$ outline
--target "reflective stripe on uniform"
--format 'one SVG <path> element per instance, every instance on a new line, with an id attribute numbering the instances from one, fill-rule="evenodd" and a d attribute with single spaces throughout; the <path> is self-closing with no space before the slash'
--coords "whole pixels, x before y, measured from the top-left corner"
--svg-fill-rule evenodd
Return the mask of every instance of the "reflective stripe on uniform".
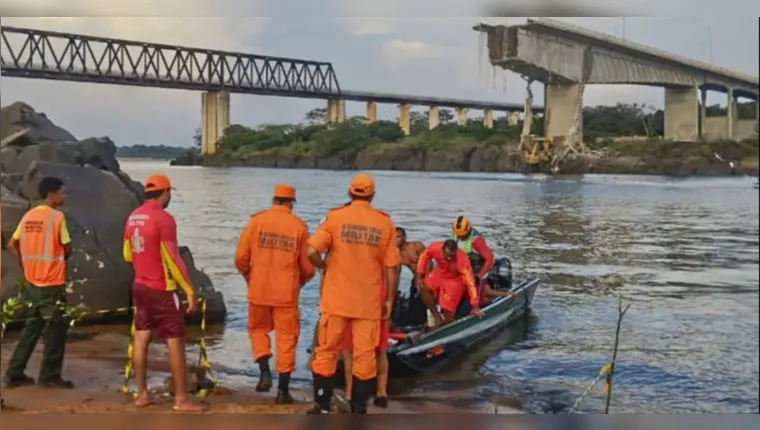
<path id="1" fill-rule="evenodd" d="M 456 240 L 459 245 L 464 252 L 469 255 L 473 252 L 473 242 L 476 237 L 480 236 L 480 234 L 477 230 L 473 229 L 466 240 L 462 240 L 456 236 L 457 235 L 452 234 L 452 239 Z"/>
<path id="2" fill-rule="evenodd" d="M 54 210 L 50 210 L 50 213 L 44 227 L 44 243 L 42 255 L 27 255 L 22 252 L 22 261 L 46 261 L 51 262 L 64 261 L 64 256 L 57 257 L 52 255 L 50 248 L 52 244 L 51 236 L 54 232 L 56 213 Z M 23 228 L 20 232 L 19 241 L 21 245 L 21 249 L 24 250 L 24 244 L 25 232 Z"/>

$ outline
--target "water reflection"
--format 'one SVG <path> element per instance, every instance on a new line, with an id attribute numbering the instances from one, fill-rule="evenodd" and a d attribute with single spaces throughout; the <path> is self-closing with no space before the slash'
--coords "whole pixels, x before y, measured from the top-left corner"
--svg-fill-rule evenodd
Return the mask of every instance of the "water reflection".
<path id="1" fill-rule="evenodd" d="M 378 193 L 376 205 L 390 213 L 397 224 L 406 228 L 410 239 L 428 242 L 448 237 L 451 220 L 460 213 L 468 214 L 499 253 L 511 257 L 517 278 L 542 277 L 526 337 L 489 351 L 481 359 L 469 357 L 456 372 L 419 382 L 418 390 L 452 389 L 471 390 L 473 382 L 480 398 L 495 396 L 518 397 L 530 412 L 559 412 L 568 407 L 607 361 L 612 346 L 618 293 L 633 303 L 623 327 L 613 407 L 615 412 L 758 412 L 758 282 L 758 195 L 752 178 L 676 180 L 654 177 L 593 176 L 556 180 L 543 176 L 440 174 L 380 172 L 376 174 Z M 206 270 L 227 299 L 231 317 L 211 352 L 212 361 L 227 373 L 225 384 L 250 384 L 254 374 L 246 328 L 245 284 L 231 265 L 237 237 L 251 213 L 268 207 L 274 183 L 289 182 L 298 188 L 299 200 L 296 211 L 313 230 L 328 208 L 344 203 L 350 172 L 177 168 L 158 164 L 125 162 L 123 167 L 139 181 L 158 170 L 170 175 L 179 190 L 171 208 L 178 220 L 180 240 L 192 247 L 197 263 Z M 312 281 L 302 293 L 302 332 L 308 334 L 317 315 L 317 285 Z M 581 410 L 601 411 L 601 392 L 593 393 Z M 298 362 L 304 364 L 309 335 L 304 335 L 299 345 Z M 308 376 L 300 363 L 297 378 L 306 382 Z M 410 273 L 403 271 L 402 285 L 408 285 Z M 480 368 L 480 376 L 472 378 L 474 368 Z"/>

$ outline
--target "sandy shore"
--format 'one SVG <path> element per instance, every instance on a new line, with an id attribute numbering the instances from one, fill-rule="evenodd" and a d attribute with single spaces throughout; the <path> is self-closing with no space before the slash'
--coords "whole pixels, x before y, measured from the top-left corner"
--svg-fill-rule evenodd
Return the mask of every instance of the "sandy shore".
<path id="1" fill-rule="evenodd" d="M 1 413 L 19 413 L 24 414 L 49 413 L 172 413 L 173 400 L 167 395 L 159 400 L 157 405 L 142 409 L 135 408 L 130 397 L 120 393 L 125 362 L 125 352 L 128 339 L 123 335 L 105 332 L 99 332 L 95 329 L 77 329 L 76 333 L 70 336 L 64 368 L 64 378 L 72 381 L 76 388 L 72 390 L 48 389 L 35 386 L 9 389 L 3 389 L 4 406 Z M 260 394 L 253 390 L 254 380 L 249 387 L 231 387 L 222 380 L 221 386 L 203 401 L 210 407 L 206 413 L 231 414 L 303 414 L 310 406 L 311 393 L 305 388 L 294 388 L 293 395 L 299 403 L 285 406 L 273 405 L 275 392 Z M 443 392 L 407 395 L 402 398 L 392 398 L 388 409 L 370 408 L 370 414 L 465 413 L 520 413 L 511 407 L 465 407 L 457 406 L 457 400 L 466 394 L 455 395 Z M 150 389 L 161 389 L 165 378 L 168 374 L 165 346 L 159 343 L 152 346 L 150 361 Z M 14 335 L 3 341 L 0 353 L 3 375 L 15 342 Z M 37 377 L 43 347 L 39 343 L 33 355 L 26 372 L 28 376 Z"/>

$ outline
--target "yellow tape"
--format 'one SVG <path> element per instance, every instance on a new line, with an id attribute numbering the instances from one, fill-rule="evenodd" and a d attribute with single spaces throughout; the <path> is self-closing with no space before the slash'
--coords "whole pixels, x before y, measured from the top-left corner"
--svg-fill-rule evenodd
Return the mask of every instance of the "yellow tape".
<path id="1" fill-rule="evenodd" d="M 137 393 L 130 390 L 128 385 L 131 378 L 131 374 L 134 351 L 134 344 L 136 329 L 136 311 L 133 316 L 130 331 L 130 339 L 127 351 L 127 361 L 124 372 L 124 381 L 121 390 L 124 394 L 132 395 L 133 399 L 137 397 Z"/>
<path id="2" fill-rule="evenodd" d="M 612 363 L 610 362 L 602 367 L 598 373 L 597 377 L 595 379 L 578 398 L 569 410 L 568 413 L 572 414 L 577 407 L 581 404 L 586 397 L 601 379 L 610 372 L 612 367 Z M 609 394 L 611 387 L 609 383 L 605 383 L 605 392 Z"/>
<path id="3" fill-rule="evenodd" d="M 204 370 L 211 384 L 211 389 L 205 388 L 198 391 L 197 396 L 202 399 L 206 398 L 218 386 L 218 382 L 213 373 L 207 357 L 207 349 L 205 332 L 206 328 L 207 301 L 201 297 L 199 300 L 201 307 L 201 321 L 200 325 L 201 329 L 199 352 L 198 366 Z M 121 391 L 125 394 L 131 395 L 133 398 L 137 398 L 137 393 L 129 388 L 129 384 L 131 377 L 134 349 L 134 339 L 136 330 L 135 323 L 135 316 L 133 315 L 132 323 L 130 331 L 130 342 L 127 351 L 127 361 L 124 373 L 124 382 Z"/>
<path id="4" fill-rule="evenodd" d="M 207 354 L 206 334 L 207 302 L 204 298 L 198 298 L 201 306 L 201 331 L 198 366 L 205 370 L 206 375 L 211 384 L 211 389 L 205 388 L 198 391 L 198 397 L 205 398 L 218 386 L 218 382 L 213 373 Z M 94 311 L 88 311 L 79 307 L 68 307 L 65 303 L 59 302 L 55 304 L 62 308 L 65 317 L 71 318 L 70 327 L 74 327 L 75 323 L 88 315 L 97 315 L 129 312 L 136 309 L 135 307 L 123 307 L 115 309 L 106 309 Z M 2 320 L 0 320 L 0 341 L 3 337 L 8 323 L 25 321 L 33 318 L 10 319 L 20 308 L 32 306 L 30 302 L 20 300 L 21 294 L 16 298 L 11 298 L 2 305 Z M 121 391 L 136 398 L 138 393 L 129 389 L 129 383 L 131 379 L 134 350 L 134 342 L 136 330 L 135 324 L 136 320 L 134 312 L 130 332 L 130 339 L 127 351 L 127 360 L 124 372 L 124 379 Z M 42 317 L 42 319 L 49 319 L 52 317 Z M 182 303 L 187 304 L 187 300 Z"/>

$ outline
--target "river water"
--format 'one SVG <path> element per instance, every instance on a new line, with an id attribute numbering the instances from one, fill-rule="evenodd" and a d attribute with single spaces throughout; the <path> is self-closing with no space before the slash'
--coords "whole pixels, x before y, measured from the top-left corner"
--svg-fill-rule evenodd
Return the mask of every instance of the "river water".
<path id="1" fill-rule="evenodd" d="M 496 250 L 512 259 L 517 278 L 541 277 L 531 316 L 445 374 L 427 378 L 406 388 L 418 393 L 461 393 L 481 399 L 516 398 L 529 413 L 566 412 L 611 356 L 619 295 L 631 306 L 623 321 L 611 411 L 616 412 L 747 412 L 758 413 L 759 286 L 758 195 L 755 178 L 679 179 L 656 177 L 594 175 L 561 179 L 511 174 L 449 174 L 376 172 L 377 194 L 375 205 L 391 214 L 397 226 L 405 227 L 410 239 L 427 242 L 447 237 L 451 220 L 458 214 L 468 214 Z M 122 160 L 123 169 L 140 182 L 156 171 L 169 175 L 177 187 L 170 209 L 178 221 L 180 241 L 192 248 L 197 263 L 225 295 L 230 317 L 210 349 L 210 359 L 230 384 L 253 384 L 255 375 L 246 328 L 246 287 L 232 264 L 237 237 L 251 214 L 268 207 L 274 183 L 294 184 L 298 191 L 297 213 L 313 230 L 329 208 L 344 203 L 351 172 L 240 168 L 169 167 L 166 163 Z M 303 369 L 313 324 L 318 312 L 316 281 L 309 283 L 301 294 L 302 330 L 296 378 L 306 387 L 311 376 Z M 581 404 L 579 411 L 598 412 L 603 408 L 602 383 Z M 402 290 L 409 284 L 410 272 L 403 271 Z"/>

